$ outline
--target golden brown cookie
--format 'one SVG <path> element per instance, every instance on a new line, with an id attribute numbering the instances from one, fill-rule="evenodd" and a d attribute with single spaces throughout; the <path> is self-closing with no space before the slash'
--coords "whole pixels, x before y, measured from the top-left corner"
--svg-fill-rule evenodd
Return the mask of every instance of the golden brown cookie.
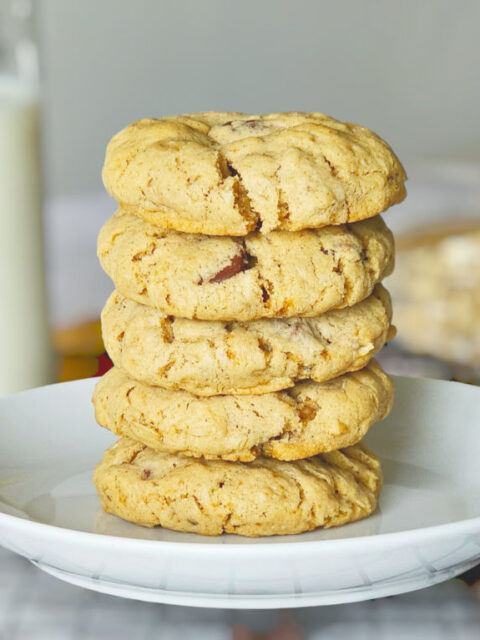
<path id="1" fill-rule="evenodd" d="M 167 316 L 159 310 L 136 303 L 115 292 L 110 297 L 102 313 L 102 326 L 105 345 L 112 361 L 134 379 L 171 390 L 182 389 L 200 395 L 264 393 L 290 387 L 298 380 L 309 378 L 321 382 L 363 367 L 394 333 L 394 328 L 390 326 L 391 310 L 389 293 L 378 284 L 370 297 L 354 306 L 340 310 L 333 310 L 314 318 L 263 319 L 246 322 L 200 321 Z"/>
<path id="2" fill-rule="evenodd" d="M 361 220 L 377 215 L 404 198 L 406 175 L 400 163 L 388 145 L 370 130 L 353 124 L 340 122 L 321 113 L 276 113 L 264 115 L 208 112 L 156 119 L 147 119 L 131 124 L 114 136 L 107 148 L 103 176 L 106 190 L 123 205 L 154 224 L 181 231 L 214 235 L 245 235 L 256 228 L 265 233 L 280 229 L 293 231 Z"/>
<path id="3" fill-rule="evenodd" d="M 322 383 L 307 381 L 299 383 L 289 390 L 259 395 L 198 397 L 187 392 L 167 390 L 137 382 L 116 368 L 110 369 L 97 384 L 93 397 L 97 422 L 117 435 L 131 438 L 159 451 L 213 459 L 250 461 L 262 455 L 283 460 L 295 460 L 353 445 L 362 439 L 372 424 L 386 417 L 391 408 L 393 397 L 393 382 L 373 360 L 362 370 Z"/>
<path id="4" fill-rule="evenodd" d="M 218 461 L 208 461 L 158 452 L 132 440 L 122 438 L 105 453 L 102 461 L 95 470 L 94 479 L 103 508 L 108 512 L 143 526 L 155 526 L 207 535 L 218 535 L 224 532 L 248 536 L 258 536 L 294 534 L 322 527 L 338 526 L 367 516 L 375 510 L 382 482 L 381 468 L 378 459 L 362 444 L 298 461 L 284 462 L 267 458 L 260 458 L 249 463 Z"/>
<path id="5" fill-rule="evenodd" d="M 390 273 L 393 267 L 394 244 L 392 235 L 380 217 L 354 224 L 293 233 L 280 231 L 265 235 L 254 233 L 241 240 L 227 237 L 213 237 L 164 231 L 132 215 L 118 211 L 102 228 L 98 241 L 98 255 L 103 268 L 112 279 L 118 291 L 126 297 L 179 317 L 212 320 L 249 320 L 262 317 L 314 317 L 330 309 L 351 306 L 369 296 L 377 282 Z"/>

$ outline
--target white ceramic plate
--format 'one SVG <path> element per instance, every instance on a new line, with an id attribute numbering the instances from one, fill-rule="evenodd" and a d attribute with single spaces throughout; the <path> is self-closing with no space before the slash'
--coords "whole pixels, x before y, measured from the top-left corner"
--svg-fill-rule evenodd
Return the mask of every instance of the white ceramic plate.
<path id="1" fill-rule="evenodd" d="M 237 608 L 276 608 L 341 603 L 380 597 L 422 588 L 455 576 L 480 562 L 480 388 L 442 381 L 398 378 L 395 409 L 387 420 L 373 428 L 367 439 L 371 448 L 383 458 L 385 486 L 377 513 L 364 521 L 335 529 L 293 536 L 250 539 L 232 536 L 213 538 L 138 527 L 102 512 L 91 479 L 92 470 L 113 437 L 95 424 L 90 401 L 94 379 L 55 385 L 21 393 L 0 401 L 0 543 L 60 579 L 98 591 L 136 599 L 193 606 Z"/>

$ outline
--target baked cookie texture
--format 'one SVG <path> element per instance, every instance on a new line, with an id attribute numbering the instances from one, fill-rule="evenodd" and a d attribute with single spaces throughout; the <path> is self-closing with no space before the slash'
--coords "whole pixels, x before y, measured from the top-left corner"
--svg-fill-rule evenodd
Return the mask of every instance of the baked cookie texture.
<path id="1" fill-rule="evenodd" d="M 370 295 L 376 283 L 393 270 L 394 250 L 393 236 L 380 217 L 353 224 L 297 232 L 277 231 L 266 235 L 254 233 L 241 240 L 229 237 L 214 237 L 165 231 L 128 213 L 118 211 L 101 229 L 98 241 L 98 255 L 103 268 L 112 279 L 118 291 L 128 298 L 179 317 L 210 320 L 249 320 L 262 317 L 314 317 L 331 309 L 351 306 Z"/>
<path id="2" fill-rule="evenodd" d="M 129 300 L 117 292 L 113 292 L 102 312 L 102 329 L 105 346 L 114 364 L 136 380 L 173 390 L 182 389 L 201 396 L 224 394 L 259 394 L 291 387 L 296 381 L 308 378 L 321 382 L 363 367 L 394 333 L 391 323 L 391 306 L 389 293 L 379 283 L 368 298 L 352 307 L 339 310 L 332 310 L 314 318 L 262 319 L 245 322 L 204 321 L 184 319 L 166 315 L 161 311 Z"/>
<path id="3" fill-rule="evenodd" d="M 93 476 L 104 510 L 136 524 L 208 535 L 231 533 L 252 537 L 290 534 L 340 525 L 366 517 L 375 510 L 382 483 L 380 463 L 361 441 L 372 425 L 387 416 L 393 403 L 393 382 L 372 357 L 394 334 L 390 296 L 380 283 L 393 271 L 395 241 L 379 214 L 405 197 L 405 171 L 388 145 L 370 130 L 316 113 L 289 112 L 257 115 L 229 112 L 205 112 L 137 121 L 116 134 L 107 147 L 103 176 L 106 189 L 119 203 L 118 211 L 104 225 L 98 237 L 98 258 L 116 286 L 102 313 L 103 341 L 115 366 L 97 382 L 92 400 L 97 422 L 121 438 L 105 453 Z"/>
<path id="4" fill-rule="evenodd" d="M 94 479 L 103 508 L 108 512 L 143 526 L 155 526 L 207 535 L 219 535 L 223 532 L 251 536 L 294 534 L 318 528 L 337 526 L 365 517 L 374 511 L 383 480 L 379 460 L 362 444 L 306 459 L 288 463 L 267 458 L 259 458 L 249 463 L 220 461 L 208 461 L 158 452 L 130 439 L 122 438 L 105 453 L 102 461 L 95 470 Z"/>
<path id="5" fill-rule="evenodd" d="M 393 400 L 393 383 L 376 362 L 372 361 L 364 370 L 344 375 L 328 382 L 320 383 L 309 381 L 299 383 L 289 390 L 259 395 L 198 397 L 187 392 L 171 391 L 137 382 L 115 367 L 97 383 L 93 397 L 97 422 L 117 435 L 130 438 L 159 451 L 209 459 L 250 461 L 262 456 L 285 460 L 296 460 L 354 445 L 362 439 L 372 424 L 384 418 L 390 411 Z"/>
<path id="6" fill-rule="evenodd" d="M 292 231 L 353 222 L 375 216 L 405 197 L 405 172 L 390 147 L 367 128 L 338 121 L 324 114 L 291 112 L 260 115 L 226 112 L 204 112 L 135 122 L 116 134 L 107 147 L 103 176 L 106 189 L 124 207 L 156 225 L 180 231 L 213 235 L 245 235 L 255 229 L 265 233 L 281 229 Z"/>

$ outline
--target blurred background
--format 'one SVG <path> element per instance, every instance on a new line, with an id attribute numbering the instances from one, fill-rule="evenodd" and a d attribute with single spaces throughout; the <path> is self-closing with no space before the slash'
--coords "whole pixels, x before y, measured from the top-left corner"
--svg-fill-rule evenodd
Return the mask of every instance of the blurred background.
<path id="1" fill-rule="evenodd" d="M 475 0 L 423 0 L 417 3 L 388 0 L 340 0 L 334 3 L 315 0 L 203 0 L 101 0 L 0 0 L 0 243 L 1 295 L 0 344 L 4 364 L 0 369 L 0 396 L 23 388 L 102 373 L 109 365 L 101 340 L 98 316 L 112 285 L 97 263 L 95 245 L 99 228 L 116 207 L 103 191 L 100 177 L 105 147 L 112 134 L 130 122 L 144 117 L 212 109 L 257 112 L 289 110 L 319 111 L 370 127 L 389 142 L 403 162 L 409 176 L 407 200 L 387 213 L 386 220 L 398 236 L 397 271 L 387 284 L 394 297 L 398 336 L 379 357 L 390 372 L 480 381 L 480 84 L 479 3 Z M 335 608 L 355 616 L 355 629 L 363 615 L 367 626 L 376 622 L 362 605 Z M 462 590 L 457 602 L 473 607 L 473 590 Z M 451 602 L 452 592 L 440 587 L 438 599 Z M 471 608 L 462 623 L 467 634 L 467 620 L 480 622 Z"/>
<path id="2" fill-rule="evenodd" d="M 480 21 L 480 4 L 474 0 L 423 0 L 417 3 L 374 0 L 326 2 L 311 0 L 243 0 L 167 1 L 143 0 L 81 0 L 42 0 L 38 5 L 44 107 L 44 145 L 47 193 L 54 196 L 101 190 L 100 175 L 105 146 L 110 137 L 127 123 L 145 117 L 211 109 L 262 112 L 289 110 L 322 111 L 340 119 L 361 123 L 385 137 L 406 164 L 415 159 L 480 159 L 480 133 L 478 122 L 480 102 L 478 25 Z"/>

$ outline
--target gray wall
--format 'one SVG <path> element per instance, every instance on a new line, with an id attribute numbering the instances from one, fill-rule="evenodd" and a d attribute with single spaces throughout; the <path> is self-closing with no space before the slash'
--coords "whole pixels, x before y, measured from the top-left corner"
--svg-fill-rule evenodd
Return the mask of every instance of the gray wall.
<path id="1" fill-rule="evenodd" d="M 403 160 L 434 157 L 480 159 L 480 45 L 480 2 L 476 0 L 276 0 L 39 0 L 39 13 L 45 101 L 44 134 L 48 193 L 66 194 L 101 188 L 100 173 L 105 144 L 116 130 L 140 117 L 210 109 L 262 112 L 277 110 L 316 110 L 369 126 L 387 139 Z"/>

